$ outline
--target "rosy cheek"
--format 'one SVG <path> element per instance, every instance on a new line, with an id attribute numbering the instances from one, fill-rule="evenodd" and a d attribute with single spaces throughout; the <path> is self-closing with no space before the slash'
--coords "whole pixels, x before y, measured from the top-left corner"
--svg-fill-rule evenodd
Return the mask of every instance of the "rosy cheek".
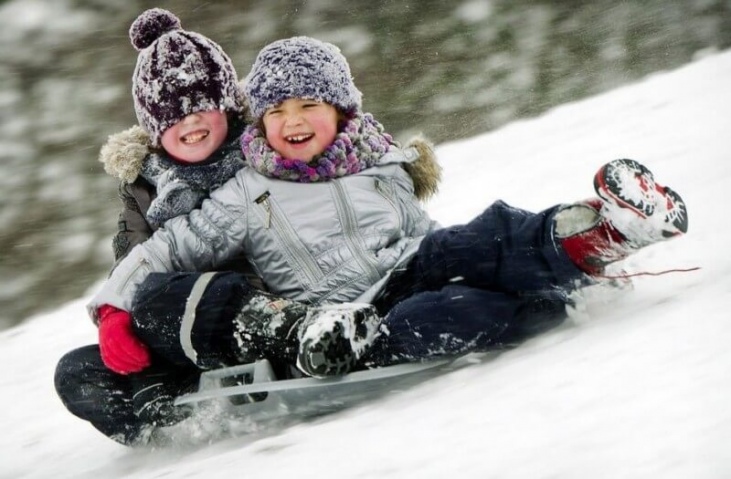
<path id="1" fill-rule="evenodd" d="M 266 138 L 268 143 L 272 149 L 281 154 L 288 145 L 285 140 L 267 131 Z"/>
<path id="2" fill-rule="evenodd" d="M 328 145 L 335 141 L 335 136 L 337 136 L 337 128 L 333 126 L 329 129 L 329 130 L 326 136 L 326 140 L 325 141 Z"/>
<path id="3" fill-rule="evenodd" d="M 272 133 L 270 129 L 267 128 L 267 131 L 265 136 L 267 141 L 270 145 L 275 146 L 277 142 L 277 140 L 276 136 Z"/>
<path id="4" fill-rule="evenodd" d="M 267 141 L 271 143 L 275 136 L 275 132 L 278 133 L 280 129 L 280 125 L 275 121 L 269 118 L 265 118 L 263 122 L 263 129 L 265 133 L 265 137 Z"/>
<path id="5" fill-rule="evenodd" d="M 323 135 L 325 143 L 329 145 L 333 142 L 336 136 L 337 132 L 336 125 L 329 124 L 323 125 L 323 131 L 324 135 Z"/>
<path id="6" fill-rule="evenodd" d="M 176 127 L 171 127 L 166 130 L 160 138 L 160 142 L 165 149 L 175 148 L 178 143 L 178 138 L 179 136 Z"/>

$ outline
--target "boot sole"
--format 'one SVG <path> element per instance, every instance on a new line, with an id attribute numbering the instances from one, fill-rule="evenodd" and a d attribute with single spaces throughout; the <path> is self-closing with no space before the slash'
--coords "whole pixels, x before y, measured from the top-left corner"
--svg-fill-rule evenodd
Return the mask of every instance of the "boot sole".
<path id="1" fill-rule="evenodd" d="M 303 342 L 297 360 L 297 367 L 313 377 L 325 377 L 346 374 L 352 370 L 357 360 L 355 355 L 351 348 L 350 341 L 344 333 L 342 325 L 336 324 L 333 330 L 326 333 L 317 340 Z"/>
<path id="2" fill-rule="evenodd" d="M 622 193 L 627 188 L 626 179 L 627 173 L 632 174 L 637 182 L 637 187 L 644 191 L 656 190 L 667 200 L 666 208 L 668 212 L 663 220 L 672 226 L 675 231 L 663 230 L 663 236 L 670 237 L 686 233 L 688 226 L 688 217 L 685 204 L 680 195 L 670 188 L 656 184 L 652 172 L 642 164 L 630 159 L 619 159 L 611 162 L 603 166 L 596 174 L 594 180 L 594 187 L 597 194 L 605 201 L 630 210 L 642 218 L 647 218 L 653 215 L 657 206 L 656 202 L 637 200 Z"/>
<path id="3" fill-rule="evenodd" d="M 315 377 L 324 377 L 347 374 L 355 367 L 359 359 L 374 339 L 380 320 L 374 308 L 370 305 L 367 309 L 341 312 L 337 310 L 342 306 L 323 307 L 323 313 L 328 309 L 333 310 L 334 318 L 326 319 L 322 316 L 314 316 L 305 320 L 307 323 L 303 325 L 303 333 L 300 337 L 301 342 L 297 358 L 297 365 L 298 369 L 308 375 Z M 315 332 L 309 335 L 310 327 L 315 327 Z M 333 324 L 330 330 L 328 324 Z"/>

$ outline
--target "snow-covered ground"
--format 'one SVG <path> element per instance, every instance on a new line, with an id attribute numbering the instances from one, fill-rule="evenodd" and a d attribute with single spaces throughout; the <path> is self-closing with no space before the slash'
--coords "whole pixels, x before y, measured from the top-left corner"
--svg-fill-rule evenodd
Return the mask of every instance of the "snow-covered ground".
<path id="1" fill-rule="evenodd" d="M 464 222 L 497 198 L 531 210 L 592 196 L 592 174 L 602 163 L 617 157 L 632 157 L 649 165 L 660 181 L 681 192 L 689 207 L 690 227 L 687 237 L 646 249 L 626 264 L 634 272 L 701 266 L 700 271 L 636 278 L 634 289 L 618 295 L 598 294 L 566 325 L 493 359 L 474 364 L 390 397 L 313 422 L 298 424 L 275 434 L 229 439 L 204 447 L 159 451 L 132 451 L 114 443 L 66 412 L 53 391 L 52 378 L 56 361 L 66 350 L 95 341 L 95 331 L 84 312 L 85 299 L 76 300 L 53 314 L 36 317 L 0 335 L 3 431 L 0 437 L 0 479 L 41 478 L 207 478 L 256 477 L 271 478 L 588 478 L 731 478 L 731 268 L 729 207 L 722 196 L 731 179 L 731 51 L 706 57 L 674 72 L 653 75 L 642 82 L 584 101 L 563 106 L 539 118 L 515 123 L 486 135 L 440 147 L 438 151 L 447 173 L 440 196 L 428 208 L 444 224 Z"/>

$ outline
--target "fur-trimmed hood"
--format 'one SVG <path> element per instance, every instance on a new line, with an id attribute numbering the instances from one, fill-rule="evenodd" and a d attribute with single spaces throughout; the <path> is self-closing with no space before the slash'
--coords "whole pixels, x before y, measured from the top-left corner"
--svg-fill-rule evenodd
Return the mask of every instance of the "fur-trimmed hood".
<path id="1" fill-rule="evenodd" d="M 144 161 L 148 154 L 158 151 L 153 148 L 149 135 L 139 126 L 134 126 L 124 131 L 111 135 L 100 151 L 99 160 L 104 166 L 105 171 L 112 176 L 126 183 L 133 183 L 141 173 Z M 412 178 L 415 186 L 415 196 L 422 201 L 426 201 L 438 192 L 438 188 L 442 175 L 442 169 L 437 160 L 433 145 L 421 135 L 409 140 L 405 146 L 416 148 L 420 155 L 418 159 L 412 163 L 406 164 L 405 168 Z"/>
<path id="2" fill-rule="evenodd" d="M 147 155 L 154 151 L 150 137 L 140 126 L 134 126 L 126 130 L 109 136 L 107 142 L 101 149 L 99 159 L 107 173 L 125 183 L 132 184 L 137 178 L 141 172 L 144 161 Z"/>
<path id="3" fill-rule="evenodd" d="M 416 198 L 422 201 L 426 201 L 437 193 L 439 184 L 442 178 L 442 167 L 438 163 L 433 144 L 420 135 L 410 140 L 406 146 L 416 148 L 419 154 L 419 158 L 412 163 L 405 165 L 405 168 L 411 177 L 414 184 Z"/>

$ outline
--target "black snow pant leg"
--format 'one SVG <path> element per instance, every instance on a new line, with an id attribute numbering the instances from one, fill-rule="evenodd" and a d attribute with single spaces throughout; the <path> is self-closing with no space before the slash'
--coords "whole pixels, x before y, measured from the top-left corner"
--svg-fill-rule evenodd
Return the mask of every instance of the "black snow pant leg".
<path id="1" fill-rule="evenodd" d="M 464 353 L 504 349 L 561 323 L 566 317 L 565 303 L 560 296 L 550 300 L 539 296 L 529 297 L 456 285 L 451 285 L 438 290 L 418 293 L 395 305 L 389 312 L 384 321 L 387 332 L 380 337 L 362 363 L 370 367 L 459 355 Z"/>
<path id="2" fill-rule="evenodd" d="M 172 364 L 184 367 L 194 365 L 201 369 L 212 369 L 237 363 L 233 340 L 234 320 L 240 309 L 243 299 L 253 290 L 244 275 L 231 272 L 211 273 L 155 273 L 148 276 L 141 286 L 136 296 L 132 311 L 134 331 L 156 354 Z"/>
<path id="3" fill-rule="evenodd" d="M 57 364 L 54 380 L 56 392 L 67 409 L 76 416 L 91 423 L 94 427 L 109 438 L 126 445 L 133 445 L 140 435 L 144 426 L 133 411 L 131 384 L 128 377 L 114 373 L 105 366 L 101 358 L 98 345 L 89 345 L 71 351 L 63 356 Z"/>
<path id="4" fill-rule="evenodd" d="M 571 261 L 554 238 L 553 219 L 560 206 L 535 213 L 512 207 L 499 200 L 468 223 L 434 231 L 424 238 L 406 271 L 399 273 L 406 276 L 401 282 L 418 290 L 437 290 L 446 285 L 457 282 L 463 285 L 487 290 L 520 293 L 530 292 L 539 294 L 559 288 L 573 289 L 574 282 L 583 278 L 583 274 Z"/>
<path id="5" fill-rule="evenodd" d="M 417 251 L 406 265 L 393 271 L 380 296 L 373 301 L 382 316 L 397 304 L 414 295 L 427 291 L 438 291 L 445 286 L 458 285 L 499 293 L 504 293 L 505 297 L 542 298 L 549 303 L 554 301 L 567 302 L 572 291 L 586 280 L 586 276 L 575 266 L 555 240 L 553 232 L 553 218 L 559 206 L 536 213 L 514 208 L 498 200 L 469 223 L 436 230 L 424 238 Z"/>

